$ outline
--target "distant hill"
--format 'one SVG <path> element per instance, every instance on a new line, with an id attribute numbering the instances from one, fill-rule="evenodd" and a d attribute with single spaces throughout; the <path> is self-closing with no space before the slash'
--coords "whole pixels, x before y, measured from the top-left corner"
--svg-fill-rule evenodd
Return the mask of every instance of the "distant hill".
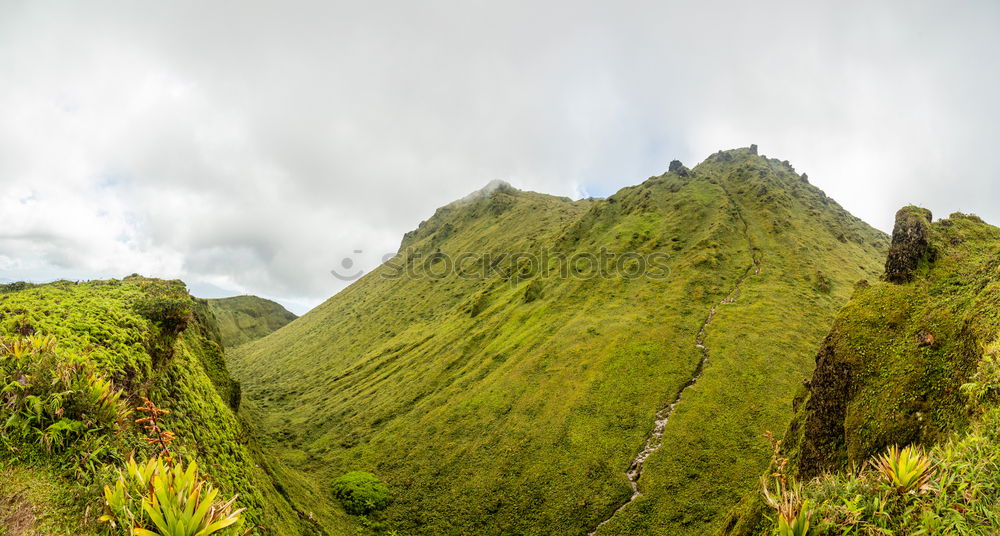
<path id="1" fill-rule="evenodd" d="M 263 337 L 280 328 L 298 317 L 294 314 L 288 311 L 281 305 L 273 301 L 253 296 L 245 295 L 226 298 L 207 300 L 210 309 L 216 317 L 222 340 L 226 348 L 232 348 Z"/>
<path id="2" fill-rule="evenodd" d="M 270 450 L 321 488 L 350 471 L 368 471 L 387 483 L 395 500 L 375 518 L 384 528 L 412 535 L 556 534 L 561 535 L 707 534 L 719 528 L 729 507 L 756 485 L 771 456 L 763 431 L 785 429 L 793 396 L 813 369 L 815 350 L 858 280 L 879 277 L 889 238 L 848 213 L 784 161 L 762 157 L 752 147 L 716 153 L 691 170 L 675 161 L 668 172 L 603 199 L 573 200 L 517 190 L 502 182 L 442 208 L 405 237 L 395 258 L 281 330 L 228 352 L 227 361 L 244 388 L 244 411 L 265 434 Z M 332 495 L 288 491 L 294 503 L 314 514 L 317 522 L 335 532 L 342 510 Z"/>
<path id="3" fill-rule="evenodd" d="M 785 434 L 780 456 L 788 459 L 787 474 L 804 482 L 823 475 L 822 481 L 809 483 L 799 495 L 811 502 L 816 534 L 1000 534 L 1000 438 L 997 433 L 1000 422 L 1000 230 L 975 216 L 958 213 L 932 223 L 930 211 L 907 206 L 898 212 L 884 278 L 858 284 L 850 301 L 838 315 L 816 356 L 816 370 L 796 398 L 794 419 Z M 902 494 L 872 471 L 869 462 L 892 446 L 912 444 L 925 446 L 934 471 L 927 487 Z M 772 534 L 774 511 L 766 506 L 759 489 L 754 489 L 730 518 L 722 534 L 763 536 Z M 848 515 L 843 508 L 852 500 L 855 510 Z"/>

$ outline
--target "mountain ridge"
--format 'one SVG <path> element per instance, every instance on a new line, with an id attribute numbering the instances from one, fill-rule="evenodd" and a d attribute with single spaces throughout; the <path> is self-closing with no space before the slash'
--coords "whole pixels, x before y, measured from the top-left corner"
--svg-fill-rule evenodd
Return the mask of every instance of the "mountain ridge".
<path id="1" fill-rule="evenodd" d="M 855 280 L 879 273 L 888 237 L 851 216 L 782 161 L 760 157 L 747 148 L 717 153 L 691 170 L 678 168 L 600 200 L 573 200 L 500 188 L 472 203 L 445 206 L 405 237 L 396 257 L 282 330 L 227 355 L 233 371 L 240 378 L 275 451 L 299 469 L 329 481 L 350 470 L 370 470 L 395 485 L 398 496 L 384 518 L 389 526 L 417 534 L 490 533 L 549 530 L 585 535 L 628 499 L 632 492 L 626 473 L 660 411 L 671 403 L 703 356 L 693 343 L 711 305 L 723 302 L 756 255 L 764 272 L 721 309 L 704 341 L 714 352 L 705 376 L 686 392 L 665 433 L 672 451 L 658 450 L 649 458 L 639 485 L 649 491 L 598 534 L 664 530 L 695 534 L 766 462 L 763 450 L 731 468 L 721 468 L 700 454 L 714 449 L 734 453 L 750 447 L 764 422 L 779 422 L 799 380 L 809 372 L 811 351 Z M 668 279 L 634 278 L 559 264 L 560 258 L 598 258 L 604 250 L 627 257 L 622 265 L 665 256 Z M 403 269 L 444 269 L 457 255 L 476 253 L 467 266 L 442 271 L 442 277 L 391 277 Z M 776 321 L 791 307 L 799 316 L 786 331 L 746 332 L 749 325 Z M 701 477 L 733 482 L 709 497 L 684 476 L 701 467 Z M 772 346 L 796 357 L 785 365 L 766 356 Z M 733 380 L 751 385 L 745 400 L 728 385 Z M 770 389 L 780 394 L 772 400 L 751 393 Z M 281 354 L 281 370 L 264 367 Z M 522 456 L 510 458 L 516 437 Z M 706 429 L 691 428 L 712 414 Z M 484 498 L 464 505 L 460 496 Z M 684 437 L 712 440 L 699 446 Z M 293 387 L 292 377 L 311 378 Z M 732 407 L 749 407 L 738 418 Z M 450 492 L 434 482 L 450 482 Z M 540 395 L 559 392 L 554 401 Z"/>
<path id="2" fill-rule="evenodd" d="M 148 456 L 131 421 L 98 422 L 79 412 L 78 391 L 119 389 L 125 415 L 145 395 L 171 410 L 161 422 L 176 434 L 176 453 L 210 472 L 205 477 L 225 494 L 240 493 L 246 521 L 265 534 L 506 534 L 763 536 L 774 532 L 774 512 L 760 486 L 790 505 L 779 517 L 811 519 L 815 536 L 868 532 L 976 534 L 999 525 L 1000 459 L 1000 260 L 1000 229 L 961 212 L 935 222 L 929 210 L 912 206 L 899 210 L 891 240 L 839 206 L 785 161 L 764 157 L 752 147 L 718 152 L 691 169 L 674 160 L 666 172 L 602 199 L 574 200 L 516 189 L 499 181 L 442 208 L 404 237 L 398 255 L 299 319 L 270 301 L 250 296 L 215 301 L 192 298 L 182 283 L 131 276 L 123 280 L 0 285 L 0 413 L 0 531 L 92 534 L 101 531 L 90 513 L 102 485 L 128 452 Z M 910 452 L 934 468 L 909 492 L 886 480 L 875 460 L 895 444 L 918 445 Z M 50 397 L 44 363 L 84 384 Z M 39 428 L 17 394 L 24 387 L 45 397 Z M 772 430 L 786 430 L 782 442 L 772 442 Z"/>

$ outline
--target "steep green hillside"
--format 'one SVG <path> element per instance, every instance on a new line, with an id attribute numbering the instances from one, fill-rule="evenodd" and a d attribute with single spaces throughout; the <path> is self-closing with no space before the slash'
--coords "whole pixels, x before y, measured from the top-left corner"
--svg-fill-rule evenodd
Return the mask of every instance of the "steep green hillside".
<path id="1" fill-rule="evenodd" d="M 822 477 L 806 486 L 801 495 L 814 503 L 814 534 L 996 534 L 1000 529 L 1000 444 L 996 433 L 1000 410 L 1000 230 L 975 217 L 956 213 L 931 225 L 929 211 L 908 206 L 898 213 L 884 281 L 861 284 L 837 318 L 816 357 L 816 370 L 802 394 L 779 455 L 789 459 L 788 473 L 803 481 Z M 899 497 L 866 464 L 891 445 L 934 445 L 929 455 L 936 469 L 927 489 Z M 732 516 L 726 534 L 769 534 L 773 523 L 762 516 L 775 517 L 755 491 Z M 853 513 L 844 512 L 845 502 L 863 497 Z M 873 503 L 884 496 L 884 506 Z M 850 468 L 869 469 L 858 474 Z"/>
<path id="2" fill-rule="evenodd" d="M 273 484 L 267 468 L 274 463 L 259 450 L 234 410 L 240 402 L 239 387 L 228 375 L 215 321 L 204 302 L 190 298 L 183 283 L 132 277 L 121 280 L 76 283 L 64 281 L 44 285 L 12 284 L 0 288 L 0 439 L 0 534 L 103 534 L 96 518 L 103 512 L 102 487 L 112 481 L 131 454 L 142 460 L 154 451 L 139 439 L 145 435 L 135 421 L 142 395 L 169 411 L 162 424 L 177 435 L 172 448 L 178 459 L 199 464 L 226 497 L 238 493 L 248 527 L 261 524 L 260 534 L 289 534 L 312 533 Z M 107 420 L 101 407 L 112 412 Z"/>
<path id="3" fill-rule="evenodd" d="M 294 314 L 288 311 L 278 303 L 254 296 L 236 296 L 227 298 L 206 300 L 211 311 L 215 315 L 223 344 L 227 348 L 233 348 L 247 342 L 261 338 L 282 327 L 298 317 Z"/>
<path id="4" fill-rule="evenodd" d="M 703 534 L 718 526 L 719 515 L 754 484 L 769 460 L 763 430 L 784 428 L 795 389 L 812 370 L 814 350 L 857 280 L 879 275 L 887 238 L 848 214 L 784 162 L 758 156 L 754 147 L 717 153 L 691 171 L 674 162 L 669 172 L 602 200 L 573 201 L 499 186 L 445 207 L 405 237 L 397 257 L 273 335 L 242 346 L 227 355 L 232 372 L 243 383 L 246 413 L 267 433 L 268 448 L 311 481 L 309 489 L 289 493 L 329 527 L 342 511 L 333 497 L 333 482 L 350 471 L 368 471 L 387 483 L 394 499 L 388 509 L 367 519 L 405 534 L 587 534 L 599 527 L 598 534 Z"/>

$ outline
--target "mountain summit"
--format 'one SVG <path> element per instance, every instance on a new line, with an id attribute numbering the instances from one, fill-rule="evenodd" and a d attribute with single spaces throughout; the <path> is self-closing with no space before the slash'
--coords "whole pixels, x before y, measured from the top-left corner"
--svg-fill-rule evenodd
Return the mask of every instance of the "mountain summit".
<path id="1" fill-rule="evenodd" d="M 784 161 L 762 157 L 754 147 L 718 152 L 690 170 L 677 162 L 670 171 L 600 200 L 573 200 L 517 190 L 501 182 L 442 208 L 403 239 L 398 255 L 309 313 L 267 337 L 230 351 L 229 366 L 244 388 L 244 409 L 281 459 L 310 479 L 311 485 L 285 486 L 291 499 L 332 534 L 348 533 L 333 495 L 312 492 L 359 470 L 386 482 L 394 499 L 379 519 L 405 534 L 703 534 L 716 527 L 721 514 L 756 483 L 770 456 L 762 432 L 785 428 L 792 396 L 812 369 L 814 352 L 838 309 L 846 302 L 858 280 L 880 276 L 888 238 L 848 213 Z"/>

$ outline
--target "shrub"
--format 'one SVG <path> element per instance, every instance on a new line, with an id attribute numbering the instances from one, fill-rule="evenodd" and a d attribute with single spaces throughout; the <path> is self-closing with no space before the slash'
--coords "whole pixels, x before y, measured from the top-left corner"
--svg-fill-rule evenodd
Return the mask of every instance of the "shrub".
<path id="1" fill-rule="evenodd" d="M 819 292 L 829 294 L 832 289 L 832 280 L 827 276 L 820 271 L 816 271 L 814 275 L 814 289 Z"/>
<path id="2" fill-rule="evenodd" d="M 6 284 L 0 284 L 0 293 L 10 293 L 17 292 L 36 286 L 33 284 L 22 281 L 15 282 Z"/>
<path id="3" fill-rule="evenodd" d="M 74 443 L 76 447 L 76 460 L 81 467 L 94 465 L 96 457 L 114 455 L 108 444 L 121 429 L 129 412 L 121 400 L 122 394 L 110 381 L 96 374 L 89 362 L 81 362 L 70 356 L 61 356 L 56 353 L 56 340 L 51 337 L 33 335 L 25 338 L 0 339 L 0 433 L 0 442 L 9 449 L 17 449 L 14 443 L 41 446 L 47 453 L 61 453 Z"/>
<path id="4" fill-rule="evenodd" d="M 1000 338 L 987 345 L 975 372 L 968 383 L 962 385 L 961 390 L 965 395 L 972 409 L 980 408 L 985 404 L 996 404 L 1000 399 Z"/>
<path id="5" fill-rule="evenodd" d="M 366 472 L 354 471 L 346 474 L 337 479 L 333 485 L 333 494 L 340 502 L 347 513 L 354 515 L 363 515 L 382 510 L 388 507 L 391 502 L 391 497 L 388 487 L 375 476 Z"/>

